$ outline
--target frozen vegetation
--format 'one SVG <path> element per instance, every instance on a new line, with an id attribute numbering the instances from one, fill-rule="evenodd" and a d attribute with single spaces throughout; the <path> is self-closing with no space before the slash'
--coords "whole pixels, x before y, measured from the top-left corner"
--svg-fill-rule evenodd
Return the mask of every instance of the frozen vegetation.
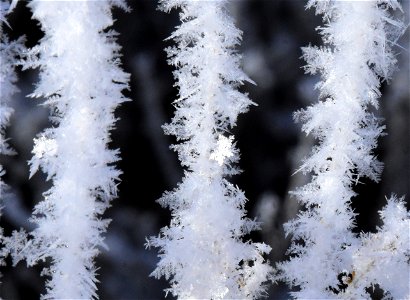
<path id="1" fill-rule="evenodd" d="M 118 176 L 122 173 L 112 165 L 119 159 L 117 150 L 110 150 L 107 146 L 110 140 L 110 132 L 116 121 L 113 112 L 118 105 L 126 100 L 120 91 L 127 88 L 128 76 L 119 66 L 118 53 L 120 48 L 115 41 L 116 33 L 106 29 L 114 23 L 110 12 L 113 4 L 126 7 L 122 1 L 31 1 L 29 5 L 33 13 L 33 17 L 39 20 L 45 35 L 40 44 L 30 50 L 23 64 L 23 68 L 40 68 L 40 81 L 30 96 L 34 98 L 45 97 L 45 104 L 50 108 L 53 127 L 44 130 L 34 141 L 33 157 L 30 161 L 30 176 L 42 169 L 53 184 L 51 188 L 43 194 L 45 198 L 34 207 L 32 221 L 38 225 L 27 239 L 15 233 L 16 239 L 10 239 L 11 246 L 15 261 L 25 258 L 29 266 L 50 258 L 51 265 L 41 273 L 50 277 L 47 283 L 47 292 L 43 299 L 59 299 L 63 298 L 82 299 L 97 298 L 94 260 L 100 247 L 104 247 L 103 235 L 110 221 L 101 219 L 101 216 L 117 193 Z"/>
<path id="2" fill-rule="evenodd" d="M 379 182 L 382 166 L 373 153 L 379 136 L 383 134 L 384 126 L 379 126 L 379 120 L 370 112 L 370 106 L 378 108 L 380 80 L 389 80 L 396 61 L 391 47 L 401 34 L 404 26 L 390 15 L 389 8 L 401 10 L 400 4 L 396 1 L 318 1 L 310 0 L 307 7 L 315 7 L 317 13 L 323 14 L 325 25 L 319 29 L 325 46 L 303 48 L 304 58 L 307 62 L 306 72 L 313 74 L 319 72 L 323 78 L 316 86 L 320 91 L 320 99 L 318 103 L 295 113 L 295 119 L 303 123 L 303 131 L 307 134 L 312 134 L 320 141 L 298 171 L 312 174 L 312 181 L 292 192 L 306 209 L 300 212 L 297 218 L 285 224 L 286 233 L 292 234 L 291 259 L 278 265 L 279 278 L 300 287 L 300 291 L 291 293 L 293 297 L 300 299 L 339 298 L 356 299 L 369 297 L 367 288 L 377 285 L 384 291 L 386 297 L 391 296 L 396 299 L 409 298 L 409 264 L 410 246 L 409 233 L 410 219 L 403 202 L 392 197 L 385 208 L 380 212 L 384 223 L 377 233 L 356 235 L 353 231 L 355 227 L 355 214 L 350 205 L 355 193 L 353 189 L 364 176 Z"/>
<path id="3" fill-rule="evenodd" d="M 255 299 L 265 297 L 272 299 L 410 299 L 410 215 L 405 193 L 409 180 L 408 148 L 409 74 L 405 58 L 409 50 L 400 39 L 407 30 L 408 2 L 395 0 L 321 0 L 295 1 L 161 0 L 157 1 L 93 0 L 46 0 L 16 1 L 0 0 L 0 205 L 2 226 L 0 230 L 1 291 L 6 299 L 36 299 L 41 294 L 42 299 L 155 299 L 165 295 L 181 299 Z M 363 186 L 378 186 L 389 181 L 378 193 L 390 195 L 377 204 L 377 196 L 363 205 L 380 219 L 370 230 L 363 230 L 363 211 L 357 203 L 376 194 L 363 194 Z M 322 23 L 317 29 L 323 45 L 302 47 L 305 77 L 297 74 L 301 44 L 314 38 L 308 34 L 311 24 L 304 8 L 314 8 Z M 380 138 L 391 132 L 389 122 L 405 134 L 384 147 L 395 151 L 378 156 Z M 404 160 L 390 166 L 389 176 L 382 172 L 384 157 L 389 155 Z M 298 138 L 292 117 L 312 140 Z M 44 107 L 45 121 L 29 101 Z M 167 149 L 169 144 L 179 158 L 180 169 Z M 240 173 L 238 144 L 245 155 L 240 159 L 246 173 Z M 399 60 L 403 60 L 400 78 L 394 76 Z M 120 192 L 120 199 L 107 214 L 107 209 Z M 165 50 L 173 78 L 162 49 L 166 43 L 174 43 Z M 320 77 L 315 96 L 311 82 Z M 170 220 L 161 220 L 157 215 L 170 213 Z M 153 206 L 154 200 L 162 194 L 158 202 L 165 210 Z M 300 161 L 303 152 L 309 153 L 291 177 Z M 33 230 L 24 224 L 28 220 L 35 225 Z M 174 26 L 178 24 L 166 41 L 162 41 Z M 120 15 L 112 15 L 115 7 L 120 8 Z M 31 30 L 38 30 L 36 39 L 32 39 Z M 394 81 L 393 90 L 383 83 Z M 152 53 L 153 45 L 159 45 L 158 53 Z M 39 275 L 46 277 L 44 288 Z M 391 114 L 385 122 L 380 116 Z M 116 135 L 110 136 L 118 123 Z M 22 30 L 28 37 L 19 37 Z"/>
<path id="4" fill-rule="evenodd" d="M 240 57 L 235 50 L 241 39 L 241 33 L 234 25 L 226 10 L 226 1 L 205 1 L 167 0 L 161 2 L 161 8 L 166 11 L 177 6 L 181 8 L 180 18 L 182 22 L 170 37 L 177 42 L 177 46 L 166 49 L 171 62 L 177 69 L 174 74 L 179 90 L 179 97 L 174 103 L 177 112 L 171 122 L 164 126 L 165 132 L 176 136 L 179 143 L 172 146 L 178 153 L 182 165 L 186 168 L 183 180 L 174 191 L 165 193 L 159 202 L 172 210 L 173 217 L 170 225 L 162 229 L 160 235 L 149 240 L 148 245 L 160 247 L 160 261 L 153 275 L 157 277 L 164 275 L 171 282 L 170 292 L 179 298 L 235 299 L 254 298 L 263 294 L 264 288 L 261 284 L 267 280 L 271 269 L 262 256 L 270 252 L 270 247 L 265 244 L 242 241 L 242 237 L 252 231 L 259 228 L 259 224 L 246 217 L 245 205 L 246 197 L 240 189 L 229 182 L 226 177 L 238 173 L 235 163 L 238 159 L 238 152 L 233 141 L 233 136 L 227 134 L 236 123 L 238 114 L 246 112 L 251 102 L 245 94 L 239 92 L 237 88 L 245 82 L 250 80 L 239 67 Z"/>

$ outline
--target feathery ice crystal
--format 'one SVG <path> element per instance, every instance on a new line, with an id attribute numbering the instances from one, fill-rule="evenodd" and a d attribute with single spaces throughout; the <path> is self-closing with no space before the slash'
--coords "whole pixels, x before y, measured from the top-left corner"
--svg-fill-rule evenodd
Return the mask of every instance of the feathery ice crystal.
<path id="1" fill-rule="evenodd" d="M 16 260 L 25 258 L 30 266 L 41 260 L 51 258 L 51 266 L 42 273 L 50 277 L 47 286 L 47 293 L 43 299 L 59 299 L 63 298 L 84 299 L 96 298 L 96 268 L 93 261 L 98 252 L 99 247 L 104 246 L 102 235 L 110 221 L 99 218 L 117 194 L 117 184 L 120 173 L 112 164 L 119 159 L 117 150 L 110 150 L 106 147 L 110 140 L 110 131 L 114 126 L 116 120 L 113 114 L 115 108 L 126 100 L 120 91 L 128 87 L 129 76 L 120 69 L 119 54 L 120 47 L 115 42 L 116 32 L 106 30 L 113 24 L 111 9 L 113 5 L 125 7 L 124 1 L 41 1 L 33 0 L 28 5 L 32 9 L 34 18 L 40 21 L 45 37 L 41 40 L 41 44 L 31 49 L 24 67 L 40 67 L 40 81 L 31 97 L 46 97 L 45 104 L 50 107 L 54 126 L 45 130 L 34 141 L 33 157 L 30 162 L 32 176 L 40 167 L 54 184 L 44 195 L 44 200 L 35 206 L 32 220 L 39 226 L 31 233 L 32 238 L 14 255 Z"/>
<path id="2" fill-rule="evenodd" d="M 3 31 L 3 24 L 9 25 L 6 20 L 6 15 L 12 11 L 18 1 L 14 0 L 11 2 L 10 1 L 0 0 L 0 155 L 12 155 L 14 152 L 7 143 L 7 139 L 5 135 L 5 130 L 9 123 L 13 110 L 11 106 L 11 101 L 13 96 L 18 90 L 15 84 L 17 81 L 17 76 L 15 72 L 16 61 L 18 57 L 22 55 L 24 51 L 23 38 L 20 38 L 15 41 L 9 41 L 8 36 Z M 2 165 L 0 165 L 0 203 L 1 201 L 0 216 L 4 200 L 8 192 L 8 187 L 1 178 L 5 173 Z M 7 238 L 3 236 L 3 229 L 0 227 L 0 239 L 4 247 L 0 250 L 0 264 L 4 264 L 3 258 L 9 254 L 9 249 L 7 245 Z"/>
<path id="3" fill-rule="evenodd" d="M 15 71 L 16 59 L 23 51 L 23 39 L 21 38 L 15 41 L 10 42 L 7 36 L 3 31 L 4 22 L 7 26 L 6 15 L 11 12 L 15 4 L 15 0 L 10 5 L 10 1 L 2 0 L 0 2 L 0 84 L 0 155 L 9 155 L 15 152 L 8 146 L 7 139 L 5 136 L 5 130 L 8 125 L 11 116 L 13 112 L 13 110 L 10 105 L 12 97 L 18 90 L 15 84 L 17 81 L 17 77 Z M 1 177 L 4 173 L 3 167 L 0 164 L 0 200 L 3 196 L 5 185 L 1 179 Z"/>
<path id="4" fill-rule="evenodd" d="M 238 158 L 238 151 L 235 147 L 232 135 L 226 135 L 236 122 L 238 114 L 246 112 L 249 105 L 253 104 L 246 96 L 236 89 L 245 82 L 250 80 L 239 67 L 240 57 L 233 49 L 240 43 L 241 33 L 234 25 L 226 10 L 226 1 L 164 0 L 160 2 L 163 10 L 168 11 L 173 8 L 181 8 L 180 16 L 182 23 L 171 36 L 177 42 L 177 46 L 167 49 L 171 64 L 178 68 L 174 73 L 179 89 L 179 97 L 174 103 L 176 111 L 171 123 L 164 125 L 165 132 L 176 136 L 180 143 L 172 147 L 177 151 L 182 165 L 186 167 L 185 176 L 176 189 L 171 192 L 166 192 L 160 200 L 162 205 L 170 208 L 173 218 L 170 225 L 162 229 L 159 237 L 150 238 L 147 244 L 160 248 L 160 260 L 153 274 L 157 278 L 163 275 L 170 280 L 171 286 L 167 291 L 180 298 L 220 299 L 225 298 L 238 299 L 258 297 L 264 290 L 262 284 L 269 276 L 270 268 L 262 256 L 270 251 L 270 247 L 264 244 L 241 241 L 242 236 L 258 228 L 258 224 L 245 216 L 244 206 L 246 199 L 242 191 L 227 181 L 225 177 L 239 172 L 234 165 Z"/>
<path id="5" fill-rule="evenodd" d="M 382 213 L 385 224 L 378 233 L 357 237 L 353 232 L 355 215 L 349 204 L 355 195 L 352 186 L 365 176 L 377 182 L 383 166 L 372 153 L 377 144 L 377 139 L 385 128 L 378 125 L 378 120 L 370 111 L 371 106 L 378 107 L 380 80 L 390 78 L 396 60 L 391 48 L 404 27 L 389 14 L 389 9 L 402 9 L 397 1 L 356 1 L 310 0 L 307 7 L 316 7 L 316 12 L 322 14 L 326 24 L 319 29 L 326 45 L 322 47 L 308 47 L 303 49 L 307 73 L 314 74 L 320 72 L 323 80 L 317 84 L 321 100 L 316 104 L 296 113 L 295 118 L 304 123 L 302 130 L 308 134 L 312 133 L 319 141 L 319 145 L 314 148 L 311 155 L 304 162 L 301 168 L 304 173 L 312 172 L 312 182 L 292 192 L 307 209 L 285 225 L 286 232 L 293 235 L 290 260 L 278 265 L 279 272 L 278 277 L 293 286 L 298 286 L 300 290 L 291 294 L 297 298 L 369 298 L 365 288 L 378 284 L 386 294 L 399 298 L 408 297 L 409 281 L 405 275 L 409 273 L 409 219 L 402 202 L 392 198 Z M 400 287 L 395 288 L 391 281 L 395 277 L 393 265 L 404 272 Z M 399 218 L 397 226 L 389 226 L 395 217 Z M 388 251 L 388 246 L 395 249 Z M 394 216 L 396 210 L 399 216 Z"/>

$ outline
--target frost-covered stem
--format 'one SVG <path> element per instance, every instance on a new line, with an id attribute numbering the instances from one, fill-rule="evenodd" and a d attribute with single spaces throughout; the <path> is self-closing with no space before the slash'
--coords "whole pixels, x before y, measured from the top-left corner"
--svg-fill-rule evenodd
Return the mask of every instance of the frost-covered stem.
<path id="1" fill-rule="evenodd" d="M 384 292 L 385 299 L 410 299 L 410 212 L 406 210 L 404 201 L 393 196 L 387 200 L 387 205 L 379 212 L 383 223 L 376 233 L 361 234 L 361 239 L 360 247 L 354 251 L 353 257 L 354 275 L 346 287 L 345 294 L 345 298 L 352 299 L 359 299 L 368 298 L 367 289 L 372 286 L 378 285 Z"/>
<path id="2" fill-rule="evenodd" d="M 241 237 L 258 227 L 257 223 L 246 218 L 244 207 L 246 199 L 242 191 L 227 181 L 225 177 L 238 172 L 233 165 L 238 160 L 238 153 L 233 144 L 233 136 L 225 136 L 229 129 L 235 125 L 238 114 L 245 112 L 252 103 L 247 96 L 236 90 L 245 81 L 250 81 L 239 67 L 240 56 L 233 49 L 240 42 L 241 33 L 234 25 L 225 8 L 226 1 L 163 0 L 161 8 L 166 11 L 179 6 L 182 11 L 180 15 L 182 23 L 171 36 L 178 44 L 177 47 L 167 49 L 171 63 L 178 68 L 174 73 L 179 89 L 179 99 L 175 100 L 176 111 L 172 122 L 164 126 L 165 132 L 176 136 L 180 143 L 172 147 L 178 152 L 182 165 L 186 167 L 185 176 L 182 182 L 174 191 L 165 193 L 160 202 L 171 209 L 173 216 L 170 226 L 163 228 L 159 237 L 150 239 L 148 245 L 160 247 L 160 260 L 153 275 L 157 277 L 164 275 L 171 283 L 170 293 L 180 298 L 203 298 L 210 299 L 233 298 L 251 298 L 259 295 L 264 291 L 261 285 L 267 278 L 271 268 L 264 262 L 262 254 L 269 252 L 269 247 L 263 244 L 241 242 Z"/>
<path id="3" fill-rule="evenodd" d="M 5 130 L 9 123 L 13 110 L 10 105 L 13 95 L 19 90 L 16 86 L 17 78 L 15 71 L 15 67 L 17 63 L 17 58 L 24 52 L 23 38 L 20 38 L 15 41 L 10 42 L 6 34 L 4 34 L 3 29 L 4 24 L 8 24 L 6 20 L 6 15 L 12 11 L 18 0 L 8 1 L 0 0 L 0 155 L 10 155 L 15 153 L 9 146 L 5 134 Z M 7 240 L 9 239 L 3 235 L 3 228 L 0 228 L 0 240 L 2 245 L 0 251 L 0 265 L 5 264 L 4 259 L 10 253 Z M 2 214 L 2 210 L 6 196 L 8 193 L 8 187 L 1 178 L 5 173 L 1 164 L 0 166 L 0 217 Z"/>
<path id="4" fill-rule="evenodd" d="M 101 219 L 101 215 L 110 204 L 110 200 L 116 196 L 119 171 L 112 164 L 119 159 L 117 150 L 109 150 L 107 146 L 110 140 L 110 131 L 114 126 L 116 120 L 113 114 L 114 109 L 125 100 L 121 91 L 128 86 L 129 76 L 120 69 L 118 56 L 120 48 L 115 41 L 116 32 L 106 31 L 113 23 L 111 9 L 113 5 L 125 5 L 120 1 L 33 1 L 29 3 L 34 17 L 40 22 L 45 35 L 39 46 L 33 48 L 25 67 L 40 67 L 40 81 L 31 97 L 44 97 L 52 112 L 52 120 L 56 126 L 47 129 L 36 139 L 31 163 L 31 176 L 41 167 L 54 184 L 44 195 L 44 200 L 35 206 L 33 220 L 38 226 L 31 234 L 32 238 L 18 255 L 17 259 L 25 257 L 29 266 L 50 257 L 52 266 L 43 273 L 49 276 L 45 299 L 87 299 L 96 298 L 96 270 L 94 259 L 103 243 L 103 236 L 109 221 Z"/>
<path id="5" fill-rule="evenodd" d="M 327 1 L 310 0 L 307 7 L 315 6 L 318 13 L 324 14 L 325 27 L 320 28 L 324 43 L 329 46 L 320 48 L 312 47 L 304 48 L 304 57 L 308 64 L 306 68 L 308 73 L 320 72 L 323 80 L 317 85 L 321 93 L 321 101 L 295 114 L 296 119 L 304 122 L 303 129 L 307 134 L 311 133 L 319 140 L 319 144 L 301 167 L 302 172 L 312 172 L 312 181 L 294 192 L 298 199 L 308 208 L 294 220 L 285 225 L 286 233 L 294 235 L 291 251 L 295 256 L 288 261 L 279 265 L 280 278 L 301 289 L 292 296 L 299 298 L 332 298 L 338 296 L 343 297 L 340 276 L 345 276 L 354 271 L 353 252 L 359 247 L 357 238 L 352 232 L 355 215 L 350 206 L 351 199 L 355 196 L 352 186 L 364 176 L 378 182 L 382 166 L 371 152 L 377 145 L 377 139 L 382 133 L 383 127 L 379 126 L 376 119 L 369 111 L 370 105 L 377 108 L 380 80 L 389 78 L 395 60 L 390 50 L 391 36 L 386 33 L 391 31 L 391 24 L 396 25 L 400 31 L 400 23 L 390 18 L 388 8 L 401 8 L 396 1 Z"/>
<path id="6" fill-rule="evenodd" d="M 23 51 L 24 47 L 22 38 L 15 41 L 10 42 L 6 34 L 4 34 L 3 29 L 4 24 L 8 25 L 6 19 L 6 15 L 12 11 L 17 2 L 16 0 L 8 1 L 0 0 L 0 155 L 10 155 L 15 153 L 9 146 L 5 134 L 6 127 L 8 126 L 13 110 L 10 105 L 13 96 L 18 90 L 16 86 L 17 78 L 15 71 L 15 69 L 17 58 Z M 5 173 L 2 165 L 0 165 L 0 217 L 2 213 L 3 202 L 6 196 L 8 187 L 1 178 Z M 4 246 L 0 252 L 0 264 L 3 264 L 3 257 L 7 256 L 8 250 Z M 4 243 L 4 238 L 2 228 L 0 228 L 0 238 L 3 245 Z"/>
<path id="7" fill-rule="evenodd" d="M 3 28 L 4 24 L 8 25 L 6 21 L 6 15 L 11 11 L 14 6 L 16 1 L 13 1 L 11 6 L 10 1 L 2 0 L 0 2 L 0 155 L 8 155 L 13 154 L 13 150 L 8 146 L 7 139 L 5 136 L 5 130 L 9 123 L 10 118 L 13 112 L 13 110 L 10 105 L 12 97 L 18 90 L 15 84 L 17 81 L 17 77 L 15 72 L 16 58 L 23 49 L 22 42 L 22 38 L 16 41 L 10 42 L 6 34 L 3 33 Z M 4 173 L 2 166 L 0 164 L 0 200 L 3 194 L 4 184 L 1 180 L 1 177 Z"/>

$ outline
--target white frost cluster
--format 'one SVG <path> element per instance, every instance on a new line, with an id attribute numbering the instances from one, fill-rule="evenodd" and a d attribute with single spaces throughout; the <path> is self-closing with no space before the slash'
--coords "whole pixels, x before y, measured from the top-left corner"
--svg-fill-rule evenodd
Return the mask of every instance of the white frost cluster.
<path id="1" fill-rule="evenodd" d="M 46 1 L 34 0 L 28 3 L 33 12 L 33 17 L 39 20 L 45 35 L 40 44 L 31 50 L 24 67 L 40 67 L 40 81 L 31 97 L 46 97 L 45 104 L 50 107 L 54 126 L 45 130 L 35 141 L 31 166 L 31 175 L 41 168 L 52 182 L 52 186 L 44 195 L 44 200 L 36 205 L 32 219 L 37 225 L 29 240 L 14 255 L 16 260 L 26 259 L 29 266 L 35 264 L 39 261 L 50 259 L 52 265 L 42 273 L 49 277 L 45 299 L 87 299 L 96 298 L 96 268 L 94 263 L 99 247 L 104 246 L 103 235 L 110 220 L 102 220 L 101 216 L 117 193 L 118 178 L 121 172 L 112 165 L 119 159 L 117 150 L 110 150 L 107 146 L 110 141 L 110 131 L 114 126 L 116 119 L 113 112 L 118 105 L 126 100 L 122 94 L 122 90 L 128 88 L 129 75 L 122 71 L 119 60 L 119 47 L 115 41 L 116 33 L 106 29 L 113 24 L 111 9 L 113 5 L 124 6 L 124 2 L 107 0 L 93 1 Z M 21 242 L 25 238 L 20 236 L 16 239 Z"/>
<path id="2" fill-rule="evenodd" d="M 12 97 L 18 90 L 15 84 L 17 81 L 17 76 L 15 72 L 16 58 L 22 53 L 23 49 L 22 39 L 10 42 L 6 34 L 4 34 L 3 29 L 4 24 L 9 25 L 6 21 L 6 16 L 11 10 L 13 6 L 10 5 L 10 1 L 2 0 L 0 2 L 0 81 L 0 155 L 9 155 L 14 153 L 7 143 L 7 139 L 5 136 L 5 130 L 9 123 L 10 118 L 14 110 L 10 107 Z M 1 199 L 3 182 L 0 179 L 0 197 Z M 0 164 L 0 174 L 2 174 L 2 167 Z"/>
<path id="3" fill-rule="evenodd" d="M 18 90 L 15 84 L 17 81 L 17 76 L 15 72 L 16 60 L 22 53 L 24 49 L 22 38 L 10 42 L 6 34 L 4 34 L 3 29 L 4 24 L 8 25 L 6 19 L 6 15 L 12 11 L 16 3 L 16 0 L 12 2 L 5 0 L 0 0 L 0 155 L 9 155 L 14 154 L 14 152 L 7 143 L 7 139 L 5 135 L 5 130 L 9 123 L 13 110 L 10 105 L 13 96 Z M 8 187 L 1 178 L 6 173 L 1 164 L 0 166 L 0 197 L 1 205 L 7 193 Z M 0 264 L 3 264 L 3 257 L 7 256 L 8 252 L 7 245 L 0 250 Z M 5 239 L 2 228 L 0 228 L 0 238 L 3 245 L 5 243 Z M 0 209 L 0 217 L 1 215 L 1 208 Z"/>
<path id="4" fill-rule="evenodd" d="M 167 290 L 180 299 L 234 299 L 255 298 L 265 291 L 262 284 L 269 276 L 271 269 L 262 256 L 270 251 L 270 247 L 264 244 L 241 241 L 242 237 L 258 227 L 258 223 L 247 218 L 244 207 L 246 199 L 242 191 L 227 181 L 225 177 L 239 172 L 234 165 L 238 158 L 238 153 L 233 144 L 233 136 L 225 137 L 229 129 L 235 125 L 238 114 L 245 112 L 252 103 L 247 97 L 236 89 L 249 79 L 239 67 L 241 57 L 233 50 L 241 41 L 241 33 L 226 12 L 226 1 L 161 0 L 161 8 L 166 11 L 177 7 L 181 8 L 180 16 L 182 23 L 171 36 L 177 42 L 177 46 L 167 49 L 171 64 L 178 68 L 174 73 L 179 89 L 179 98 L 175 102 L 176 111 L 171 123 L 164 125 L 165 132 L 176 136 L 180 143 L 172 147 L 178 152 L 180 161 L 187 168 L 182 182 L 173 192 L 166 192 L 160 200 L 161 204 L 170 208 L 173 218 L 170 225 L 162 229 L 160 235 L 149 239 L 148 244 L 160 248 L 160 260 L 153 274 L 156 278 L 163 276 L 171 282 L 171 287 Z"/>
<path id="5" fill-rule="evenodd" d="M 379 212 L 384 225 L 375 233 L 361 234 L 359 248 L 354 250 L 353 257 L 353 263 L 355 275 L 345 290 L 346 298 L 353 299 L 359 299 L 368 298 L 366 288 L 378 285 L 385 293 L 386 298 L 401 299 L 410 299 L 410 268 L 409 264 L 410 254 L 410 212 L 406 210 L 404 200 L 393 197 L 387 200 L 387 205 Z"/>
<path id="6" fill-rule="evenodd" d="M 304 57 L 307 62 L 306 71 L 311 74 L 320 73 L 323 79 L 317 85 L 321 98 L 319 102 L 295 114 L 296 119 L 303 122 L 303 131 L 316 137 L 319 142 L 300 169 L 306 173 L 313 173 L 311 182 L 293 192 L 306 209 L 285 225 L 286 232 L 293 235 L 290 260 L 278 265 L 278 278 L 287 282 L 292 286 L 298 286 L 300 290 L 292 293 L 295 298 L 314 299 L 349 298 L 369 298 L 364 289 L 378 283 L 387 296 L 392 295 L 399 300 L 409 296 L 409 215 L 404 210 L 403 204 L 393 199 L 381 213 L 384 217 L 385 224 L 377 234 L 358 237 L 353 233 L 355 215 L 349 204 L 355 195 L 352 187 L 364 176 L 375 181 L 379 180 L 382 165 L 372 153 L 377 144 L 377 138 L 382 135 L 383 127 L 378 125 L 378 121 L 369 110 L 378 105 L 380 81 L 389 78 L 396 60 L 390 48 L 403 29 L 402 24 L 390 16 L 389 9 L 402 9 L 396 0 L 358 1 L 310 0 L 307 7 L 316 7 L 318 13 L 324 14 L 325 26 L 319 29 L 326 47 L 304 47 Z M 402 275 L 400 288 L 387 281 Z M 390 228 L 388 224 L 398 217 L 400 225 Z M 391 246 L 394 250 L 386 251 Z"/>
<path id="7" fill-rule="evenodd" d="M 230 158 L 234 156 L 233 149 L 232 150 L 233 135 L 228 138 L 222 135 L 219 135 L 218 138 L 217 142 L 217 146 L 213 153 L 212 154 L 211 152 L 210 159 L 217 161 L 220 166 L 222 166 L 223 165 L 226 158 Z"/>

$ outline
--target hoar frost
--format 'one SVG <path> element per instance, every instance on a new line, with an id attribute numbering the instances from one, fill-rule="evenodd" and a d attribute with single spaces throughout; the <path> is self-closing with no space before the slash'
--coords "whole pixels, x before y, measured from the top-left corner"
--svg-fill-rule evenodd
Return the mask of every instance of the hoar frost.
<path id="1" fill-rule="evenodd" d="M 222 166 L 226 158 L 230 158 L 234 156 L 233 149 L 232 150 L 233 135 L 228 138 L 222 135 L 219 135 L 218 137 L 216 150 L 210 155 L 210 159 L 217 161 L 220 166 Z"/>
<path id="2" fill-rule="evenodd" d="M 17 59 L 22 56 L 25 49 L 23 43 L 23 38 L 20 38 L 14 41 L 10 41 L 7 36 L 3 31 L 3 25 L 10 26 L 7 22 L 6 15 L 12 11 L 18 1 L 14 0 L 12 2 L 5 0 L 0 0 L 0 155 L 10 155 L 14 154 L 13 149 L 9 146 L 5 131 L 7 126 L 9 125 L 10 119 L 14 111 L 11 105 L 13 96 L 18 90 L 16 86 L 17 78 L 15 70 Z M 3 202 L 9 192 L 9 188 L 2 179 L 2 177 L 6 172 L 0 164 L 0 217 L 3 204 Z M 0 227 L 0 240 L 3 247 L 0 251 L 0 265 L 4 264 L 4 259 L 9 253 L 9 247 L 7 244 L 7 239 L 3 234 L 3 229 Z"/>
<path id="3" fill-rule="evenodd" d="M 229 129 L 235 125 L 238 114 L 246 112 L 251 102 L 246 95 L 239 92 L 237 88 L 249 79 L 239 67 L 240 57 L 234 50 L 241 40 L 241 33 L 234 25 L 226 10 L 226 1 L 163 0 L 160 7 L 166 11 L 177 7 L 181 8 L 181 24 L 170 37 L 177 42 L 177 46 L 166 49 L 171 62 L 177 69 L 174 73 L 179 89 L 179 99 L 174 103 L 176 111 L 171 123 L 164 125 L 165 132 L 176 136 L 180 143 L 172 146 L 178 153 L 182 165 L 186 167 L 185 175 L 182 181 L 175 190 L 165 193 L 159 202 L 170 209 L 173 217 L 169 226 L 163 228 L 159 236 L 150 238 L 147 244 L 160 248 L 160 261 L 152 275 L 156 277 L 164 276 L 172 285 L 167 291 L 181 299 L 241 299 L 259 297 L 264 291 L 263 282 L 268 279 L 271 269 L 262 256 L 270 252 L 270 247 L 264 244 L 241 241 L 244 235 L 258 228 L 259 224 L 247 218 L 244 207 L 246 200 L 243 192 L 226 180 L 226 176 L 239 173 L 234 164 L 238 159 L 238 153 L 233 143 L 233 136 L 224 136 Z"/>
<path id="4" fill-rule="evenodd" d="M 403 25 L 389 14 L 389 9 L 402 9 L 396 0 L 356 1 L 310 0 L 307 7 L 316 7 L 316 12 L 324 15 L 325 26 L 318 28 L 326 46 L 303 48 L 304 57 L 307 62 L 306 71 L 311 74 L 320 73 L 323 79 L 317 85 L 321 98 L 318 103 L 296 113 L 295 118 L 303 123 L 303 131 L 316 137 L 320 141 L 300 169 L 306 173 L 313 173 L 311 182 L 293 192 L 299 201 L 307 208 L 285 225 L 286 233 L 292 235 L 291 259 L 278 265 L 277 279 L 285 281 L 300 290 L 291 293 L 293 297 L 301 299 L 328 299 L 337 298 L 356 299 L 369 298 L 368 289 L 377 285 L 384 291 L 386 297 L 398 299 L 409 299 L 409 253 L 409 214 L 405 210 L 403 202 L 392 197 L 385 208 L 380 212 L 384 223 L 377 233 L 356 235 L 352 231 L 355 225 L 355 214 L 349 204 L 355 195 L 353 188 L 363 176 L 379 182 L 382 165 L 376 158 L 373 151 L 384 128 L 378 124 L 378 120 L 370 111 L 370 106 L 378 107 L 380 80 L 389 79 L 396 61 L 391 46 L 403 30 Z"/>
<path id="5" fill-rule="evenodd" d="M 41 273 L 49 277 L 43 299 L 96 299 L 96 267 L 93 262 L 103 244 L 103 235 L 110 220 L 102 220 L 101 216 L 117 193 L 117 185 L 120 172 L 112 165 L 119 159 L 117 150 L 110 150 L 107 146 L 110 141 L 110 131 L 114 126 L 116 119 L 113 113 L 115 108 L 126 100 L 120 91 L 128 87 L 129 75 L 123 72 L 118 59 L 120 47 L 115 42 L 116 32 L 107 30 L 114 22 L 111 13 L 112 5 L 125 7 L 124 1 L 46 1 L 32 0 L 28 5 L 33 10 L 33 15 L 40 23 L 45 35 L 40 44 L 31 49 L 23 66 L 27 68 L 40 67 L 40 81 L 31 97 L 46 97 L 45 104 L 50 107 L 52 113 L 51 120 L 55 125 L 51 128 L 45 129 L 34 141 L 33 157 L 30 162 L 32 176 L 40 167 L 47 175 L 47 179 L 52 181 L 52 187 L 44 193 L 44 200 L 39 202 L 34 209 L 32 220 L 37 226 L 28 238 L 17 232 L 13 234 L 15 246 L 14 253 L 14 260 L 26 259 L 28 266 L 50 258 L 51 265 Z"/>

